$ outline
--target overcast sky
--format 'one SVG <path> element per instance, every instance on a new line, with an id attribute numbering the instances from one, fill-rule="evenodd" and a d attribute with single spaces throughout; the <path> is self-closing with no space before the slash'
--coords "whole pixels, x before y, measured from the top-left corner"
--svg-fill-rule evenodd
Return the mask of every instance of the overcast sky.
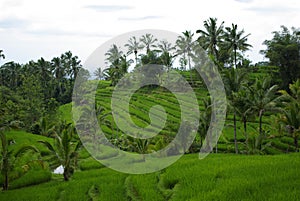
<path id="1" fill-rule="evenodd" d="M 263 60 L 263 56 L 259 54 L 259 50 L 264 49 L 262 42 L 266 39 L 271 39 L 273 31 L 280 30 L 280 25 L 300 27 L 300 0 L 209 0 L 205 1 L 197 0 L 108 0 L 0 0 L 0 49 L 4 50 L 6 57 L 0 64 L 13 60 L 17 62 L 23 63 L 43 57 L 50 60 L 64 52 L 70 50 L 83 61 L 99 46 L 106 41 L 120 34 L 131 31 L 143 29 L 162 29 L 180 33 L 186 30 L 194 31 L 203 28 L 203 21 L 211 17 L 217 17 L 219 22 L 225 21 L 225 25 L 230 26 L 232 22 L 244 29 L 246 33 L 250 33 L 249 42 L 254 47 L 246 54 L 255 62 Z"/>

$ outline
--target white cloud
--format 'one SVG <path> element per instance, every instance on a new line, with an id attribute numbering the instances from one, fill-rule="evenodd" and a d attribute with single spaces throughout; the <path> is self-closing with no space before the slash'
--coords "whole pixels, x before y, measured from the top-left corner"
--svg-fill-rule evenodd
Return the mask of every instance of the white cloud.
<path id="1" fill-rule="evenodd" d="M 57 0 L 46 1 L 24 0 L 7 0 L 0 3 L 0 49 L 3 49 L 7 59 L 0 63 L 11 60 L 19 62 L 26 62 L 31 59 L 35 59 L 42 56 L 50 60 L 54 56 L 59 55 L 65 51 L 70 50 L 84 61 L 91 52 L 97 47 L 109 39 L 120 34 L 134 30 L 147 29 L 162 29 L 180 33 L 186 30 L 190 30 L 194 32 L 198 29 L 203 28 L 203 21 L 211 17 L 217 17 L 219 22 L 224 21 L 227 27 L 233 23 L 238 24 L 238 28 L 244 29 L 246 33 L 250 33 L 249 42 L 253 45 L 253 49 L 247 53 L 251 59 L 257 61 L 262 59 L 262 55 L 258 54 L 259 50 L 264 48 L 261 44 L 266 39 L 270 39 L 272 31 L 279 30 L 281 24 L 289 27 L 298 25 L 300 5 L 300 1 L 296 0 L 214 0 L 206 1 L 192 0 L 184 2 L 178 0 L 170 1 L 154 0 L 150 1 L 130 0 L 101 0 L 101 4 L 96 0 L 67 0 L 63 1 Z"/>

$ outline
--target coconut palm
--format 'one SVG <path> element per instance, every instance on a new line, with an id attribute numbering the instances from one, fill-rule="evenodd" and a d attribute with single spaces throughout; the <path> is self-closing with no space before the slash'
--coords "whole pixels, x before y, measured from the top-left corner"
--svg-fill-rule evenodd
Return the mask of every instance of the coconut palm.
<path id="1" fill-rule="evenodd" d="M 174 50 L 175 50 L 175 48 L 171 43 L 166 40 L 163 40 L 159 41 L 159 42 L 157 46 L 159 50 L 159 51 L 164 52 L 170 52 Z"/>
<path id="2" fill-rule="evenodd" d="M 200 146 L 204 145 L 203 144 L 203 140 L 204 140 L 206 136 L 210 125 L 211 119 L 212 109 L 211 100 L 209 99 L 203 99 L 203 100 L 205 111 L 201 112 L 200 115 L 199 121 L 198 132 L 200 136 Z M 210 142 L 208 140 L 207 142 L 207 146 L 210 146 Z"/>
<path id="3" fill-rule="evenodd" d="M 297 81 L 292 84 L 289 85 L 289 94 L 288 92 L 284 90 L 280 91 L 282 95 L 280 98 L 283 104 L 283 106 L 281 110 L 283 114 L 281 117 L 281 122 L 283 122 L 287 129 L 290 135 L 294 138 L 294 142 L 296 149 L 296 151 L 299 151 L 298 139 L 300 135 L 300 83 L 300 79 L 297 80 Z"/>
<path id="4" fill-rule="evenodd" d="M 283 115 L 282 115 L 280 120 L 286 125 L 287 130 L 291 137 L 293 137 L 294 141 L 294 143 L 297 153 L 299 150 L 299 148 L 298 139 L 300 135 L 300 104 L 297 102 L 290 102 L 287 107 L 283 109 L 282 110 Z"/>
<path id="5" fill-rule="evenodd" d="M 154 36 L 151 34 L 148 33 L 144 35 L 140 38 L 140 42 L 142 42 L 142 47 L 145 48 L 146 48 L 146 53 L 148 54 L 150 52 L 150 48 L 154 47 L 153 48 L 157 47 L 156 46 L 155 44 L 157 41 L 156 37 L 155 39 Z"/>
<path id="6" fill-rule="evenodd" d="M 128 49 L 127 53 L 128 55 L 133 54 L 135 55 L 135 64 L 137 67 L 138 60 L 137 55 L 139 50 L 140 50 L 144 47 L 139 43 L 141 42 L 137 40 L 135 36 L 134 36 L 129 39 L 127 44 L 125 44 L 125 47 L 129 48 Z"/>
<path id="7" fill-rule="evenodd" d="M 26 152 L 30 150 L 32 150 L 36 152 L 39 152 L 35 147 L 31 146 L 23 146 L 16 151 L 13 152 L 13 150 L 9 150 L 9 145 L 13 144 L 13 140 L 8 140 L 6 137 L 5 130 L 8 128 L 4 126 L 0 128 L 1 151 L 1 173 L 3 176 L 4 181 L 3 182 L 3 190 L 8 190 L 9 184 L 9 179 L 8 175 L 12 168 L 13 168 L 14 162 L 16 159 Z"/>
<path id="8" fill-rule="evenodd" d="M 208 54 L 213 55 L 218 61 L 219 57 L 219 46 L 222 41 L 222 37 L 224 30 L 224 20 L 220 25 L 219 27 L 217 24 L 217 18 L 208 18 L 210 19 L 204 21 L 204 26 L 205 30 L 200 30 L 202 29 L 197 30 L 196 33 L 200 34 L 200 35 L 197 40 L 199 43 L 201 47 L 208 51 Z"/>
<path id="9" fill-rule="evenodd" d="M 170 67 L 171 68 L 173 60 L 173 55 L 170 53 L 176 49 L 172 44 L 165 40 L 162 40 L 158 43 L 157 48 L 158 46 L 158 51 L 162 52 L 160 57 L 162 61 L 162 64 L 166 66 L 169 72 Z"/>
<path id="10" fill-rule="evenodd" d="M 183 55 L 188 57 L 188 64 L 190 71 L 191 69 L 191 61 L 192 51 L 195 44 L 193 40 L 193 38 L 194 34 L 190 31 L 186 31 L 181 33 L 184 34 L 177 37 L 179 38 L 176 40 L 176 48 L 177 46 L 176 56 L 179 55 Z"/>
<path id="11" fill-rule="evenodd" d="M 63 175 L 65 181 L 68 181 L 70 177 L 73 172 L 77 162 L 77 153 L 79 149 L 81 146 L 81 142 L 79 141 L 74 141 L 75 130 L 71 123 L 67 124 L 66 123 L 62 123 L 57 129 L 55 133 L 54 132 L 55 140 L 54 145 L 51 144 L 47 141 L 38 141 L 43 144 L 49 149 L 52 154 L 51 158 L 49 158 L 51 168 L 56 168 L 62 165 L 64 169 Z"/>
<path id="12" fill-rule="evenodd" d="M 238 70 L 233 68 L 225 71 L 224 72 L 223 76 L 223 80 L 225 88 L 228 101 L 230 108 L 232 108 L 233 112 L 234 134 L 235 150 L 236 153 L 238 153 L 237 136 L 236 118 L 237 114 L 237 109 L 235 106 L 235 102 L 236 102 L 234 94 L 237 93 L 238 93 L 245 83 L 245 79 L 246 73 L 240 70 Z"/>
<path id="13" fill-rule="evenodd" d="M 52 64 L 54 76 L 57 81 L 60 82 L 65 75 L 65 71 L 62 60 L 58 57 L 54 57 L 51 61 L 51 66 Z"/>
<path id="14" fill-rule="evenodd" d="M 193 38 L 194 34 L 190 31 L 186 31 L 182 33 L 183 35 L 178 36 L 178 38 L 176 41 L 176 48 L 177 46 L 176 56 L 179 55 L 183 55 L 184 61 L 187 55 L 187 62 L 190 72 L 190 78 L 192 83 L 193 83 L 192 74 L 191 57 L 193 56 L 193 52 L 192 52 L 195 45 L 195 43 L 193 40 Z"/>
<path id="15" fill-rule="evenodd" d="M 278 86 L 276 85 L 272 85 L 271 87 L 271 80 L 270 78 L 266 78 L 262 80 L 256 79 L 255 83 L 249 88 L 250 90 L 250 94 L 251 98 L 248 100 L 251 100 L 252 110 L 257 112 L 258 113 L 259 121 L 259 132 L 261 138 L 263 134 L 262 124 L 263 116 L 266 111 L 277 111 L 278 109 L 277 104 L 278 98 L 276 92 L 277 94 Z"/>
<path id="16" fill-rule="evenodd" d="M 233 93 L 234 106 L 237 114 L 238 115 L 241 117 L 242 124 L 243 122 L 244 135 L 246 139 L 245 143 L 247 148 L 249 147 L 248 144 L 248 143 L 247 122 L 249 118 L 253 116 L 252 105 L 251 106 L 252 102 L 248 100 L 250 100 L 249 91 L 247 87 L 244 87 L 236 93 Z"/>
<path id="17" fill-rule="evenodd" d="M 105 53 L 106 58 L 106 62 L 107 60 L 111 65 L 116 66 L 119 64 L 119 59 L 120 59 L 122 55 L 123 57 L 123 52 L 116 46 L 118 45 L 113 44 L 111 48 Z"/>
<path id="18" fill-rule="evenodd" d="M 1 67 L 3 71 L 4 75 L 6 78 L 3 80 L 8 80 L 9 82 L 5 84 L 9 87 L 9 88 L 14 89 L 18 86 L 20 81 L 21 81 L 21 72 L 22 66 L 20 64 L 13 62 L 10 62 L 6 63 Z"/>
<path id="19" fill-rule="evenodd" d="M 251 35 L 249 34 L 248 34 L 244 36 L 245 31 L 244 30 L 238 31 L 238 28 L 236 24 L 232 24 L 232 26 L 230 27 L 226 27 L 225 30 L 226 30 L 223 37 L 224 37 L 225 42 L 229 53 L 233 53 L 234 55 L 234 68 L 238 67 L 237 66 L 237 52 L 239 51 L 243 52 L 247 50 L 249 50 L 250 47 L 252 47 L 251 45 L 247 43 L 248 37 Z"/>
<path id="20" fill-rule="evenodd" d="M 98 68 L 94 71 L 94 77 L 95 75 L 97 79 L 100 80 L 103 78 L 103 72 L 101 68 L 100 67 Z"/>

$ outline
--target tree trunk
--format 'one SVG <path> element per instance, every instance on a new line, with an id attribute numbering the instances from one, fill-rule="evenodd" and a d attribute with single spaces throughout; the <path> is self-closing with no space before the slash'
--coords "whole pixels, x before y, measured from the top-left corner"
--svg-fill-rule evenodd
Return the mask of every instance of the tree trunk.
<path id="1" fill-rule="evenodd" d="M 237 49 L 238 48 L 234 47 L 234 56 L 235 70 L 237 67 Z"/>
<path id="2" fill-rule="evenodd" d="M 137 52 L 135 50 L 134 54 L 135 52 L 135 60 L 136 64 L 135 64 L 137 67 L 137 60 L 138 60 L 137 56 Z"/>
<path id="3" fill-rule="evenodd" d="M 263 111 L 262 109 L 259 113 L 259 133 L 262 138 L 263 131 L 262 130 L 262 121 Z"/>
<path id="4" fill-rule="evenodd" d="M 238 154 L 238 149 L 237 140 L 236 125 L 236 112 L 234 112 L 234 120 L 233 118 L 234 124 L 234 137 L 235 149 L 235 153 Z"/>
<path id="5" fill-rule="evenodd" d="M 262 122 L 263 110 L 260 110 L 259 115 L 259 135 L 260 139 L 262 139 L 263 132 L 262 127 Z M 261 149 L 261 141 L 260 140 L 259 146 L 260 151 Z"/>
<path id="6" fill-rule="evenodd" d="M 243 117 L 244 132 L 244 133 L 246 140 L 245 140 L 247 152 L 248 154 L 249 149 L 248 145 L 248 141 L 247 126 L 247 121 L 246 117 Z"/>
<path id="7" fill-rule="evenodd" d="M 188 54 L 188 62 L 190 73 L 190 78 L 192 87 L 194 85 L 193 82 L 192 73 L 191 64 L 190 57 Z"/>
<path id="8" fill-rule="evenodd" d="M 63 174 L 64 178 L 64 181 L 69 181 L 68 171 L 65 169 Z"/>
<path id="9" fill-rule="evenodd" d="M 3 185 L 3 189 L 4 191 L 8 190 L 8 182 L 9 184 L 8 177 L 8 172 L 5 172 L 5 176 Z"/>
<path id="10" fill-rule="evenodd" d="M 294 139 L 294 144 L 296 148 L 295 152 L 299 152 L 298 138 L 298 136 L 295 136 Z"/>

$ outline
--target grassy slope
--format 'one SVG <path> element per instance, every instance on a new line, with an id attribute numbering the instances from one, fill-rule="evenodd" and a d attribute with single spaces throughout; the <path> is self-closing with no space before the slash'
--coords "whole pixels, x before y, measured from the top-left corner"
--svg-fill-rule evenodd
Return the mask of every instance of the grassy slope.
<path id="1" fill-rule="evenodd" d="M 207 201 L 212 200 L 262 200 L 286 200 L 295 201 L 300 199 L 300 155 L 296 154 L 269 156 L 244 156 L 238 155 L 212 154 L 203 160 L 198 160 L 197 154 L 192 154 L 184 156 L 174 164 L 161 172 L 143 175 L 129 175 L 116 172 L 107 168 L 93 169 L 86 171 L 80 171 L 75 173 L 73 178 L 68 182 L 63 182 L 61 177 L 52 179 L 52 181 L 38 185 L 9 191 L 0 193 L 0 200 L 68 200 L 99 200 L 153 200 L 157 201 L 162 200 L 176 200 L 180 201 L 185 200 L 203 200 Z"/>
<path id="2" fill-rule="evenodd" d="M 180 117 L 180 108 L 174 95 L 168 92 L 167 92 L 160 89 L 151 91 L 138 90 L 131 99 L 129 111 L 132 119 L 138 126 L 143 127 L 147 126 L 150 122 L 149 115 L 149 111 L 152 106 L 159 104 L 164 107 L 167 113 L 167 120 L 165 128 L 159 133 L 158 137 L 163 136 L 161 135 L 174 136 L 177 132 L 179 127 Z M 269 134 L 271 138 L 264 140 L 264 145 L 271 141 L 272 142 L 264 151 L 269 154 L 275 154 L 289 152 L 294 152 L 294 146 L 291 138 L 287 137 L 283 138 L 278 135 L 277 128 L 273 125 L 274 121 L 267 114 L 263 118 L 263 127 Z M 225 126 L 223 130 L 223 136 L 219 139 L 218 146 L 218 151 L 226 153 L 234 153 L 234 141 L 232 116 L 229 111 Z M 107 81 L 101 81 L 97 92 L 96 101 L 101 106 L 106 109 L 106 113 L 111 112 L 111 95 L 113 91 L 113 88 L 109 86 Z M 111 114 L 106 117 L 108 124 L 106 125 L 101 125 L 102 131 L 111 136 L 113 131 L 113 137 L 116 133 L 123 134 L 117 127 Z M 248 135 L 252 140 L 254 145 L 255 137 L 258 137 L 258 118 L 255 118 L 248 123 Z M 237 126 L 237 138 L 239 142 L 239 147 L 240 151 L 245 150 L 245 137 L 243 133 L 243 123 L 238 119 Z M 207 97 L 207 91 L 202 87 L 198 87 L 195 90 L 198 100 L 200 111 L 204 108 L 202 100 L 203 98 Z M 68 104 L 61 107 L 60 111 L 63 118 L 70 122 L 72 121 L 71 112 L 71 104 Z M 257 76 L 255 73 L 252 73 L 253 78 Z M 189 74 L 185 76 L 189 79 Z"/>

